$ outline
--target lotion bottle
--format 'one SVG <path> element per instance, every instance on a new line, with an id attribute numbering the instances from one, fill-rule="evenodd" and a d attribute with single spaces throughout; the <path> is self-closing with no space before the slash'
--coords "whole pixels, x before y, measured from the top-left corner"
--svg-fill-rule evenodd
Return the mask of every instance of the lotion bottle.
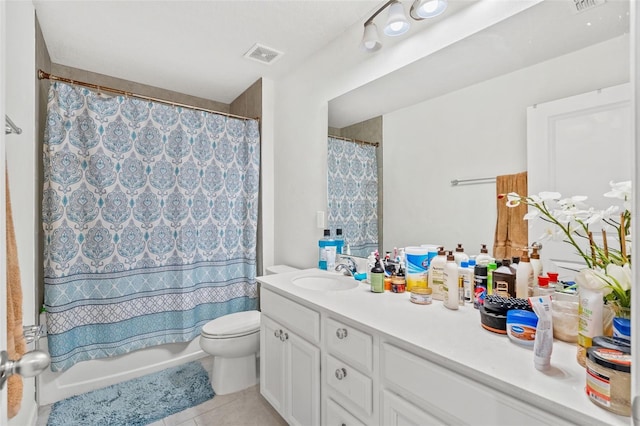
<path id="1" fill-rule="evenodd" d="M 455 261 L 455 257 L 451 251 L 449 251 L 446 260 L 443 273 L 445 291 L 444 296 L 444 306 L 453 310 L 457 310 L 459 306 L 459 292 L 458 267 Z"/>
<path id="2" fill-rule="evenodd" d="M 534 279 L 539 276 L 543 275 L 543 267 L 539 252 L 537 251 L 539 250 L 537 246 L 532 247 L 532 253 L 530 259 L 531 267 L 532 265 Z"/>
<path id="3" fill-rule="evenodd" d="M 447 258 L 443 247 L 439 247 L 438 253 L 436 257 L 432 259 L 429 270 L 428 277 L 428 287 L 432 288 L 433 293 L 432 297 L 436 300 L 444 300 L 444 294 L 443 286 L 444 282 L 444 268 L 447 262 Z"/>
<path id="4" fill-rule="evenodd" d="M 475 261 L 476 259 L 476 264 L 480 266 L 487 266 L 492 260 L 491 256 L 488 254 L 488 250 L 487 249 L 486 244 L 482 244 L 481 247 L 480 254 L 477 255 Z"/>
<path id="5" fill-rule="evenodd" d="M 454 253 L 455 261 L 458 266 L 460 266 L 463 261 L 468 263 L 469 257 L 464 251 L 464 249 L 461 243 L 458 243 Z"/>
<path id="6" fill-rule="evenodd" d="M 516 269 L 516 298 L 526 299 L 533 295 L 534 278 L 531 264 L 529 261 L 528 252 L 525 248 Z"/>

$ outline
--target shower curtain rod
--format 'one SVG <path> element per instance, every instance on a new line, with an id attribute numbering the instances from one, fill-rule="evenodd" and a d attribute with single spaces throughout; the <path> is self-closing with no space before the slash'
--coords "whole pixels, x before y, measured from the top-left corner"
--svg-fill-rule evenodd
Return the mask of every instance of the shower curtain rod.
<path id="1" fill-rule="evenodd" d="M 127 97 L 132 97 L 145 100 L 174 106 L 181 107 L 222 115 L 233 118 L 236 118 L 244 120 L 259 120 L 259 118 L 254 118 L 236 115 L 232 114 L 208 109 L 180 103 L 129 92 L 104 86 L 94 84 L 75 80 L 50 74 L 45 72 L 42 70 L 38 70 L 38 80 L 46 79 L 63 82 L 95 89 L 99 91 L 105 91 Z"/>
<path id="2" fill-rule="evenodd" d="M 360 144 L 369 145 L 373 146 L 377 148 L 380 144 L 377 142 L 370 142 L 362 140 L 354 139 L 343 137 L 332 135 L 328 135 L 329 137 L 337 139 L 355 143 Z"/>

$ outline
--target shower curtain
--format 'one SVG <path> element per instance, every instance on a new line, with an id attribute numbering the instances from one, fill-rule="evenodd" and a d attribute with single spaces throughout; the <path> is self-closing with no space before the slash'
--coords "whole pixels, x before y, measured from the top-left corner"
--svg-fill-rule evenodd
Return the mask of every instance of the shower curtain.
<path id="1" fill-rule="evenodd" d="M 352 256 L 367 257 L 373 251 L 378 250 L 378 187 L 376 147 L 335 138 L 329 136 L 328 141 L 328 222 L 334 237 L 336 228 L 342 229 L 345 245 L 349 245 Z"/>
<path id="2" fill-rule="evenodd" d="M 44 180 L 42 214 L 44 237 L 45 306 L 47 311 L 48 342 L 53 371 L 65 370 L 80 361 L 118 355 L 149 346 L 191 340 L 199 335 L 202 325 L 220 315 L 257 308 L 256 249 L 259 173 L 259 129 L 257 121 L 240 119 L 121 96 L 107 96 L 79 87 L 56 82 L 50 87 L 44 145 Z"/>

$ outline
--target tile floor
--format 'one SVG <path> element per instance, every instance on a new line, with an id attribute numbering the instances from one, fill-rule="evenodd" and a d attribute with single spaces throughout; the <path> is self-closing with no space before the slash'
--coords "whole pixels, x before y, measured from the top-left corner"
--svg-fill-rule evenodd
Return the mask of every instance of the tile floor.
<path id="1" fill-rule="evenodd" d="M 153 423 L 149 426 L 206 426 L 210 425 L 223 426 L 283 426 L 287 424 L 261 395 L 259 389 L 259 384 L 243 391 L 226 395 L 217 395 L 212 399 L 199 405 L 175 414 Z M 48 405 L 39 408 L 37 426 L 45 426 L 52 406 Z M 209 371 L 211 366 L 211 356 L 201 360 L 204 367 Z"/>

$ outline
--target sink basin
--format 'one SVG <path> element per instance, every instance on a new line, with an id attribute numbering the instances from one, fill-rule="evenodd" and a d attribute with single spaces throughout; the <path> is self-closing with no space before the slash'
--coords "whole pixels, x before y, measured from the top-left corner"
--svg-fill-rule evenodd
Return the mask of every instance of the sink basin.
<path id="1" fill-rule="evenodd" d="M 358 282 L 352 278 L 334 277 L 323 275 L 309 275 L 294 278 L 292 281 L 294 285 L 305 289 L 319 291 L 338 291 L 349 290 L 358 287 Z"/>

